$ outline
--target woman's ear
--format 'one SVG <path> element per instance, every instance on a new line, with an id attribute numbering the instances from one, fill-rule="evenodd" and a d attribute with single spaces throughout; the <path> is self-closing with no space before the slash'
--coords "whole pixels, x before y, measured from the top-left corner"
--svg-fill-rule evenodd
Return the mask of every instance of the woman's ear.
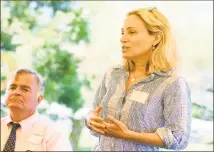
<path id="1" fill-rule="evenodd" d="M 158 32 L 156 33 L 155 34 L 155 39 L 153 43 L 153 46 L 157 46 L 155 45 L 159 44 L 160 40 L 161 41 L 163 34 L 162 36 L 162 32 Z"/>

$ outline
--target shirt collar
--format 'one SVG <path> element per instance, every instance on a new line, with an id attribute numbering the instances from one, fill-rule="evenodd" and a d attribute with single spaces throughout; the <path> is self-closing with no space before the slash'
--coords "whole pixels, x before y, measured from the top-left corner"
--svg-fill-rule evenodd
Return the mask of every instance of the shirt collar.
<path id="1" fill-rule="evenodd" d="M 155 71 L 150 75 L 151 79 L 153 79 L 155 74 L 156 75 L 157 75 L 165 77 L 171 76 L 176 70 L 174 67 L 173 69 L 171 69 L 167 71 Z M 121 68 L 124 73 L 125 71 L 125 74 L 128 78 L 129 72 L 126 71 L 122 65 L 122 68 Z"/>
<path id="2" fill-rule="evenodd" d="M 175 71 L 175 69 L 170 69 L 172 70 L 164 71 L 154 71 L 153 73 L 160 76 L 167 77 L 172 75 Z"/>
<path id="3" fill-rule="evenodd" d="M 21 127 L 21 128 L 26 129 L 30 127 L 32 127 L 32 126 L 37 119 L 39 115 L 38 111 L 37 110 L 34 114 L 27 118 L 19 122 L 19 123 Z M 8 125 L 12 122 L 14 122 L 9 115 L 6 120 L 6 124 Z M 15 123 L 17 123 L 16 121 Z"/>

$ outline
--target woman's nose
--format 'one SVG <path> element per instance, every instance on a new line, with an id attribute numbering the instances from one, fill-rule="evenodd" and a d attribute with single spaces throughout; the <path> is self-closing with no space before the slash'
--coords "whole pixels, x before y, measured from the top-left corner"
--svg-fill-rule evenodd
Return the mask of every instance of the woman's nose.
<path id="1" fill-rule="evenodd" d="M 128 39 L 126 35 L 125 34 L 121 36 L 120 41 L 122 43 L 124 43 L 128 41 Z"/>

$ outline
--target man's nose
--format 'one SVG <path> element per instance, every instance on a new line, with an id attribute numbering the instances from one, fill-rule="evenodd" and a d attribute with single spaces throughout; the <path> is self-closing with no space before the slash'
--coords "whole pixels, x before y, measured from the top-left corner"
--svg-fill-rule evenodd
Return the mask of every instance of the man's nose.
<path id="1" fill-rule="evenodd" d="M 21 89 L 20 88 L 16 88 L 13 93 L 16 95 L 21 95 Z"/>

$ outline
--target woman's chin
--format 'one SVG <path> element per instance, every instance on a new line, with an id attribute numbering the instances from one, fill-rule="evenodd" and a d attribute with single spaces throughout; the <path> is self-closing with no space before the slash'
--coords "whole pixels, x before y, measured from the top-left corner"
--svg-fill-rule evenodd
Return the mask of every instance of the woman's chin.
<path id="1" fill-rule="evenodd" d="M 126 54 L 123 53 L 122 56 L 123 58 L 128 60 L 132 58 Z"/>

